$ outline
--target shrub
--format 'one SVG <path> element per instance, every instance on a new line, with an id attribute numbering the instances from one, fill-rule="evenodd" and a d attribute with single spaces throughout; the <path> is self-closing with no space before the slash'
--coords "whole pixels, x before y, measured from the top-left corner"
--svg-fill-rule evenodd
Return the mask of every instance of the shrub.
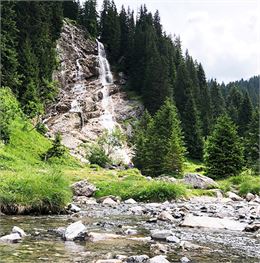
<path id="1" fill-rule="evenodd" d="M 88 159 L 91 164 L 95 164 L 100 166 L 101 167 L 105 167 L 106 165 L 111 163 L 111 161 L 107 154 L 106 153 L 104 149 L 103 149 L 98 145 L 92 145 L 90 149 L 90 151 Z"/>

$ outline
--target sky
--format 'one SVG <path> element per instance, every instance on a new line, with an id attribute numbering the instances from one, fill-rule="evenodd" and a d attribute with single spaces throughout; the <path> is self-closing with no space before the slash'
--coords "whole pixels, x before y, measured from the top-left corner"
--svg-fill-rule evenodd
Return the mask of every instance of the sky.
<path id="1" fill-rule="evenodd" d="M 158 8 L 160 15 L 162 25 L 167 34 L 175 35 L 179 35 L 181 40 L 184 53 L 187 48 L 193 58 L 202 63 L 208 79 L 212 78 L 216 78 L 218 82 L 226 82 L 242 79 L 247 79 L 254 75 L 260 75 L 260 22 L 258 16 L 260 13 L 260 1 L 256 0 L 114 0 L 119 12 L 122 5 L 131 7 L 136 13 L 141 4 L 145 4 L 148 10 L 154 13 Z M 102 4 L 102 0 L 98 0 L 99 8 Z"/>

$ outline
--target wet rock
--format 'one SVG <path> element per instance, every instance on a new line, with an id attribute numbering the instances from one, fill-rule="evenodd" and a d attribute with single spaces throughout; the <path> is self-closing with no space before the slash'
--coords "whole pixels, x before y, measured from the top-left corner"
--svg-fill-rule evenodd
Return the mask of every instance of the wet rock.
<path id="1" fill-rule="evenodd" d="M 118 203 L 111 198 L 109 197 L 105 199 L 104 199 L 102 203 L 103 205 L 116 206 Z"/>
<path id="2" fill-rule="evenodd" d="M 164 244 L 156 243 L 157 244 L 152 244 L 150 248 L 150 251 L 155 254 L 160 254 L 164 253 L 164 254 L 168 253 L 169 249 L 169 247 L 168 246 Z"/>
<path id="3" fill-rule="evenodd" d="M 147 263 L 170 263 L 166 258 L 165 256 L 159 255 L 160 256 L 156 256 L 154 257 L 149 259 Z"/>
<path id="4" fill-rule="evenodd" d="M 178 237 L 174 236 L 168 236 L 167 238 L 166 236 L 166 241 L 172 243 L 180 243 L 180 239 Z"/>
<path id="5" fill-rule="evenodd" d="M 137 230 L 133 229 L 128 229 L 123 232 L 127 235 L 135 235 L 139 232 Z"/>
<path id="6" fill-rule="evenodd" d="M 15 243 L 19 243 L 17 242 L 21 241 L 22 238 L 20 234 L 18 233 L 11 233 L 11 234 L 0 237 L 0 242 Z"/>
<path id="7" fill-rule="evenodd" d="M 25 237 L 26 235 L 26 234 L 23 229 L 20 228 L 16 226 L 15 225 L 12 229 L 12 233 L 18 233 L 21 237 Z"/>
<path id="8" fill-rule="evenodd" d="M 87 180 L 83 180 L 75 183 L 71 186 L 73 191 L 74 195 L 79 196 L 84 196 L 88 197 L 92 196 L 95 191 L 96 191 L 96 187 L 92 184 L 90 184 Z"/>
<path id="9" fill-rule="evenodd" d="M 189 173 L 184 175 L 183 182 L 188 185 L 191 185 L 193 188 L 206 189 L 214 187 L 217 187 L 218 185 L 214 180 L 206 176 L 199 174 L 198 174 Z"/>
<path id="10" fill-rule="evenodd" d="M 82 209 L 77 206 L 73 204 L 69 204 L 68 207 L 69 211 L 75 213 L 82 211 L 80 210 Z"/>
<path id="11" fill-rule="evenodd" d="M 90 232 L 88 236 L 89 240 L 93 242 L 97 242 L 105 240 L 110 240 L 114 239 L 123 238 L 123 236 L 115 234 L 105 233 Z"/>
<path id="12" fill-rule="evenodd" d="M 64 237 L 64 236 L 66 229 L 65 227 L 58 227 L 57 229 L 53 230 L 54 232 L 55 233 L 60 236 L 63 237 Z"/>
<path id="13" fill-rule="evenodd" d="M 181 263 L 186 263 L 191 262 L 189 258 L 185 257 L 182 257 L 180 260 Z"/>
<path id="14" fill-rule="evenodd" d="M 127 259 L 127 256 L 123 255 L 117 255 L 116 254 L 115 259 L 118 259 L 124 261 Z"/>
<path id="15" fill-rule="evenodd" d="M 249 232 L 255 232 L 259 230 L 260 228 L 260 223 L 252 223 L 254 224 L 247 225 L 244 230 L 244 231 Z"/>
<path id="16" fill-rule="evenodd" d="M 173 221 L 174 219 L 174 218 L 169 212 L 165 211 L 161 212 L 158 216 L 158 219 L 164 221 Z"/>
<path id="17" fill-rule="evenodd" d="M 68 241 L 81 240 L 86 240 L 88 236 L 87 230 L 85 225 L 81 223 L 83 222 L 82 221 L 78 221 L 74 223 L 73 223 L 66 228 L 64 235 L 64 239 Z"/>
<path id="18" fill-rule="evenodd" d="M 227 194 L 228 198 L 229 198 L 233 201 L 243 201 L 243 198 L 232 192 L 227 192 Z"/>
<path id="19" fill-rule="evenodd" d="M 246 225 L 245 223 L 241 223 L 237 221 L 231 219 L 225 218 L 220 218 L 205 216 L 195 216 L 191 214 L 189 214 L 185 216 L 184 220 L 181 225 L 181 226 L 188 227 L 201 227 L 217 229 L 224 229 L 240 231 L 244 230 L 244 229 Z"/>
<path id="20" fill-rule="evenodd" d="M 173 236 L 173 232 L 170 230 L 152 230 L 151 233 L 151 237 L 156 240 L 166 240 L 167 237 L 172 236 Z"/>
<path id="21" fill-rule="evenodd" d="M 151 218 L 146 221 L 148 223 L 156 223 L 158 219 L 155 217 L 153 218 Z"/>
<path id="22" fill-rule="evenodd" d="M 121 201 L 121 197 L 117 196 L 110 195 L 108 196 L 104 196 L 98 199 L 98 202 L 101 203 L 106 199 L 109 198 L 113 200 L 118 203 L 122 202 Z"/>
<path id="23" fill-rule="evenodd" d="M 74 202 L 81 205 L 92 205 L 97 204 L 97 203 L 96 199 L 92 197 L 80 196 L 74 196 L 73 199 Z"/>
<path id="24" fill-rule="evenodd" d="M 246 197 L 246 201 L 250 202 L 250 201 L 254 200 L 255 196 L 251 193 L 247 193 Z"/>
<path id="25" fill-rule="evenodd" d="M 147 255 L 139 255 L 135 256 L 131 256 L 127 258 L 126 262 L 129 263 L 146 263 L 149 258 Z"/>
<path id="26" fill-rule="evenodd" d="M 131 198 L 126 200 L 125 199 L 124 203 L 129 204 L 136 204 L 137 202 L 133 199 Z"/>

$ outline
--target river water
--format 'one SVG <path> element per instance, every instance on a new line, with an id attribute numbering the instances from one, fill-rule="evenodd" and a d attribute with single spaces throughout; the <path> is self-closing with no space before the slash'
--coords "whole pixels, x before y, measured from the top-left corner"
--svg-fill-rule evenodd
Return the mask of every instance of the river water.
<path id="1" fill-rule="evenodd" d="M 116 255 L 127 255 L 125 256 L 146 254 L 149 256 L 154 256 L 154 252 L 149 249 L 152 243 L 148 242 L 133 240 L 129 240 L 130 236 L 124 235 L 124 229 L 129 228 L 137 230 L 137 235 L 134 237 L 149 237 L 151 229 L 171 229 L 182 240 L 189 241 L 194 244 L 206 247 L 205 249 L 192 249 L 184 250 L 180 248 L 173 248 L 167 255 L 167 259 L 171 262 L 179 262 L 180 258 L 185 256 L 191 259 L 193 263 L 213 263 L 217 262 L 222 263 L 260 263 L 260 241 L 252 234 L 239 231 L 223 231 L 204 229 L 177 227 L 173 228 L 173 224 L 161 221 L 156 223 L 146 223 L 149 216 L 139 215 L 134 215 L 128 212 L 131 205 L 123 204 L 113 208 L 100 204 L 86 206 L 78 217 L 69 215 L 55 216 L 1 216 L 0 221 L 0 236 L 9 233 L 14 225 L 21 227 L 29 235 L 22 240 L 22 242 L 15 244 L 8 244 L 0 243 L 0 262 L 8 263 L 19 262 L 92 262 L 98 259 L 112 258 Z M 95 242 L 86 241 L 82 242 L 72 242 L 64 241 L 51 230 L 64 226 L 65 227 L 80 219 L 87 227 L 89 231 L 94 232 L 119 234 L 124 236 L 120 239 Z"/>

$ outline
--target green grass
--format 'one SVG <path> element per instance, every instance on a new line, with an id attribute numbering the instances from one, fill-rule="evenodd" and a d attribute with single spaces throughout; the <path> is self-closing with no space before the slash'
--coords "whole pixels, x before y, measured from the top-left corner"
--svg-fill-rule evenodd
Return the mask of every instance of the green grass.
<path id="1" fill-rule="evenodd" d="M 241 173 L 241 174 L 237 176 L 233 176 L 224 180 L 217 181 L 219 182 L 220 188 L 223 192 L 225 192 L 233 190 L 238 191 L 239 194 L 243 196 L 247 194 L 248 193 L 259 194 L 260 192 L 260 176 L 255 176 L 251 175 L 250 170 L 248 170 Z"/>
<path id="2" fill-rule="evenodd" d="M 204 174 L 204 171 L 205 167 L 201 161 L 189 159 L 185 159 L 187 160 L 184 163 L 184 173 L 197 173 Z"/>
<path id="3" fill-rule="evenodd" d="M 0 209 L 6 213 L 27 213 L 31 212 L 40 213 L 53 213 L 61 211 L 64 207 L 71 199 L 71 190 L 69 187 L 70 182 L 60 171 L 68 168 L 73 169 L 81 166 L 67 152 L 64 157 L 60 159 L 53 159 L 49 162 L 43 162 L 40 157 L 42 153 L 46 152 L 51 146 L 51 141 L 38 133 L 28 121 L 18 118 L 10 125 L 11 133 L 10 142 L 6 145 L 0 144 Z"/>

